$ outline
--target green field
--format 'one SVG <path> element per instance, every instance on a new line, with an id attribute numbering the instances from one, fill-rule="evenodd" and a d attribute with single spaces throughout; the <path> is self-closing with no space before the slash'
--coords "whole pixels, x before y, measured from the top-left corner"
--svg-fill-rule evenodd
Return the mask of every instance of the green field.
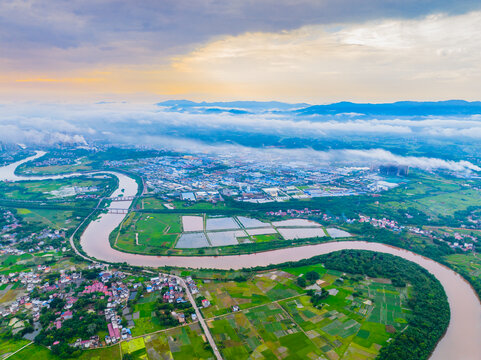
<path id="1" fill-rule="evenodd" d="M 453 267 L 461 269 L 467 273 L 471 276 L 477 278 L 481 277 L 481 257 L 479 254 L 470 252 L 465 254 L 455 254 L 447 256 L 446 258 L 449 263 L 453 265 Z"/>
<path id="2" fill-rule="evenodd" d="M 145 336 L 145 337 L 123 342 L 121 348 L 123 354 L 130 353 L 134 359 L 165 359 L 184 360 L 195 359 L 200 360 L 213 358 L 213 354 L 205 340 L 200 326 L 196 323 L 188 326 L 185 326 Z"/>
<path id="3" fill-rule="evenodd" d="M 300 359 L 315 358 L 322 355 L 322 351 L 306 336 L 279 305 L 272 303 L 242 312 L 209 322 L 209 326 L 221 352 L 226 359 L 271 358 L 279 358 Z"/>
<path id="4" fill-rule="evenodd" d="M 20 165 L 17 171 L 21 174 L 39 175 L 42 174 L 48 175 L 59 174 L 63 174 L 77 172 L 94 170 L 93 161 L 85 157 L 80 157 L 75 164 L 67 165 L 59 165 L 41 166 L 37 166 L 34 162 L 30 162 Z M 40 158 L 41 161 L 43 158 Z"/>
<path id="5" fill-rule="evenodd" d="M 481 207 L 481 193 L 477 190 L 473 189 L 477 184 L 472 181 L 442 176 L 438 174 L 428 174 L 418 171 L 405 178 L 405 182 L 398 187 L 384 193 L 379 204 L 376 204 L 377 211 L 383 212 L 386 214 L 393 214 L 393 210 L 405 210 L 409 208 L 414 208 L 430 216 L 435 220 L 442 216 L 453 216 L 456 211 L 462 211 L 466 210 L 470 207 Z M 370 205 L 373 210 L 374 206 Z"/>
<path id="6" fill-rule="evenodd" d="M 259 274 L 248 282 L 236 282 L 232 281 L 222 282 L 203 282 L 201 289 L 202 294 L 210 301 L 212 306 L 203 310 L 206 317 L 216 316 L 230 312 L 233 305 L 238 305 L 241 309 L 245 309 L 264 304 L 277 300 L 298 295 L 301 289 L 292 282 L 295 277 L 284 271 L 277 271 L 272 273 Z"/>
<path id="7" fill-rule="evenodd" d="M 47 264 L 53 268 L 64 266 L 70 266 L 71 263 L 66 259 L 62 259 L 61 254 L 44 253 L 40 253 L 42 256 L 35 256 L 27 253 L 22 255 L 0 255 L 0 274 L 7 274 L 12 272 L 29 271 L 32 267 L 36 267 L 38 265 Z"/>
<path id="8" fill-rule="evenodd" d="M 24 360 L 28 359 L 43 360 L 57 360 L 62 359 L 55 355 L 48 349 L 38 345 L 32 344 L 27 347 L 9 358 L 9 359 L 14 360 Z M 82 360 L 121 360 L 119 345 L 114 345 L 114 346 L 92 350 L 83 351 L 77 359 Z"/>
<path id="9" fill-rule="evenodd" d="M 25 209 L 19 208 L 17 213 L 25 222 L 27 226 L 30 224 L 39 224 L 44 227 L 49 227 L 55 229 L 66 229 L 73 228 L 77 227 L 79 223 L 83 220 L 82 214 L 76 214 L 72 211 L 68 210 L 62 211 L 57 210 L 39 209 Z"/>
<path id="10" fill-rule="evenodd" d="M 227 359 L 269 358 L 276 359 L 302 359 L 322 356 L 330 358 L 359 359 L 374 359 L 381 348 L 392 335 L 387 331 L 400 332 L 406 325 L 406 319 L 410 312 L 406 305 L 408 288 L 395 288 L 389 281 L 369 279 L 361 276 L 353 278 L 338 271 L 327 270 L 320 264 L 307 266 L 295 267 L 255 274 L 248 282 L 203 281 L 198 283 L 201 295 L 211 301 L 211 306 L 202 310 L 209 323 L 219 348 Z M 312 271 L 317 272 L 321 277 L 321 286 L 327 290 L 332 289 L 337 290 L 337 294 L 328 296 L 320 306 L 314 306 L 305 291 L 296 284 L 297 277 Z M 242 311 L 236 313 L 232 312 L 232 305 L 238 305 Z"/>
<path id="11" fill-rule="evenodd" d="M 265 235 L 256 235 L 252 236 L 252 239 L 256 242 L 268 242 L 272 241 L 283 240 L 280 234 L 267 234 Z"/>
<path id="12" fill-rule="evenodd" d="M 132 335 L 135 336 L 143 335 L 149 333 L 165 328 L 160 323 L 158 318 L 155 313 L 155 305 L 158 303 L 159 295 L 158 293 L 153 293 L 140 299 L 133 307 L 132 311 L 133 319 L 135 326 L 132 330 Z"/>
<path id="13" fill-rule="evenodd" d="M 132 213 L 123 221 L 120 232 L 116 241 L 116 246 L 120 249 L 127 251 L 148 253 L 154 251 L 159 251 L 172 248 L 180 235 L 182 228 L 180 216 L 176 214 L 154 214 Z"/>
<path id="14" fill-rule="evenodd" d="M 16 340 L 10 339 L 0 338 L 0 359 L 4 358 L 10 354 L 18 350 L 24 346 L 30 343 L 30 341 L 22 339 L 23 340 Z"/>
<path id="15" fill-rule="evenodd" d="M 103 179 L 99 178 L 77 177 L 73 178 L 69 178 L 53 180 L 31 181 L 9 182 L 0 182 L 0 192 L 2 198 L 20 200 L 70 200 L 75 197 L 74 187 L 83 187 L 85 188 L 94 187 L 98 189 L 94 191 L 85 192 L 85 194 L 94 195 L 107 195 L 114 187 L 114 181 L 110 178 Z"/>
<path id="16" fill-rule="evenodd" d="M 225 203 L 221 202 L 215 204 L 208 202 L 201 201 L 190 204 L 183 201 L 177 201 L 167 202 L 163 200 L 153 197 L 147 197 L 142 199 L 143 209 L 145 210 L 154 209 L 152 210 L 163 209 L 167 208 L 162 204 L 169 203 L 174 206 L 175 209 L 180 210 L 184 209 L 187 210 L 223 210 L 227 209 Z"/>

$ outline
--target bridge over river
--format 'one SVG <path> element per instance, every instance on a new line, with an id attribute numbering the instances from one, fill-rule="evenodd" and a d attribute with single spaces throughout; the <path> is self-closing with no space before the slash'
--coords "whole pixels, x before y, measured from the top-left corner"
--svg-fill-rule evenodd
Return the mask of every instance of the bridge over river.
<path id="1" fill-rule="evenodd" d="M 438 344 L 430 359 L 437 360 L 481 360 L 481 304 L 476 294 L 469 284 L 458 274 L 444 266 L 434 261 L 408 251 L 388 246 L 383 244 L 354 241 L 331 242 L 322 244 L 275 250 L 261 253 L 231 256 L 202 256 L 192 257 L 170 256 L 153 256 L 124 253 L 110 247 L 109 235 L 122 221 L 138 191 L 138 185 L 135 180 L 122 173 L 108 172 L 118 177 L 119 181 L 119 188 L 111 195 L 114 197 L 122 195 L 133 199 L 120 202 L 111 202 L 107 208 L 109 212 L 101 214 L 99 218 L 89 224 L 81 236 L 80 244 L 87 255 L 97 261 L 112 262 L 125 262 L 132 265 L 153 267 L 172 266 L 196 268 L 227 269 L 238 269 L 301 260 L 317 255 L 345 249 L 356 249 L 383 252 L 398 256 L 414 262 L 425 268 L 435 276 L 442 284 L 448 297 L 451 311 L 451 318 L 449 326 L 445 335 Z M 15 168 L 22 163 L 42 155 L 37 155 L 0 169 L 0 180 L 5 179 L 12 181 L 29 179 L 17 177 L 14 173 Z"/>

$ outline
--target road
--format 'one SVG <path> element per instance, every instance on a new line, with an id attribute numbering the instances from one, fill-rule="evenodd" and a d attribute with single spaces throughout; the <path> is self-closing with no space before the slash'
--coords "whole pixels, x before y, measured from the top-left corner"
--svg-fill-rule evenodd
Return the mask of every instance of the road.
<path id="1" fill-rule="evenodd" d="M 222 360 L 223 359 L 221 354 L 217 347 L 208 327 L 202 315 L 188 286 L 185 282 L 183 278 L 169 274 L 162 274 L 162 275 L 176 278 L 179 284 L 184 288 L 188 298 L 192 305 L 196 313 L 199 322 L 213 351 L 215 355 L 218 360 Z"/>

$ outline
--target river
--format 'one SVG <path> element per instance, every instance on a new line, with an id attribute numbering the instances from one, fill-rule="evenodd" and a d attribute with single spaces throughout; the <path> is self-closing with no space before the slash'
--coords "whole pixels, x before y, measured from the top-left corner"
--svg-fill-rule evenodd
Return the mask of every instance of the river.
<path id="1" fill-rule="evenodd" d="M 121 252 L 110 247 L 109 235 L 121 222 L 125 216 L 124 214 L 101 214 L 98 219 L 90 223 L 82 235 L 80 242 L 83 249 L 88 255 L 101 261 L 116 262 L 125 262 L 132 265 L 153 267 L 168 266 L 199 268 L 228 269 L 238 269 L 300 260 L 335 251 L 349 249 L 377 251 L 398 256 L 416 263 L 431 272 L 441 283 L 447 295 L 451 311 L 451 320 L 446 334 L 438 344 L 430 359 L 437 360 L 481 360 L 481 305 L 473 289 L 459 274 L 434 261 L 415 254 L 406 250 L 395 248 L 382 244 L 357 241 L 343 241 L 275 250 L 261 253 L 232 256 L 202 256 L 194 257 L 138 255 Z M 131 178 L 121 173 L 107 172 L 119 178 L 119 187 L 112 196 L 117 196 L 121 193 L 125 196 L 133 196 L 137 194 L 138 184 Z M 17 177 L 13 172 L 18 165 L 39 156 L 38 152 L 35 157 L 28 158 L 0 169 L 0 180 L 17 181 L 31 179 L 44 179 L 53 177 Z M 131 201 L 111 202 L 110 207 L 127 209 L 131 206 Z"/>

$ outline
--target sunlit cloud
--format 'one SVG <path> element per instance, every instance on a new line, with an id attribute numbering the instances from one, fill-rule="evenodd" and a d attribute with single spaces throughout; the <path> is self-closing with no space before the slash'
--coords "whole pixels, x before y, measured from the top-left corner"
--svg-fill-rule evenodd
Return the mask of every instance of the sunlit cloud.
<path id="1" fill-rule="evenodd" d="M 28 78 L 26 79 L 18 79 L 14 81 L 18 82 L 39 83 L 89 83 L 102 81 L 104 79 L 98 78 Z"/>
<path id="2" fill-rule="evenodd" d="M 51 100 L 60 97 L 67 100 L 82 98 L 96 99 L 107 96 L 125 99 L 182 97 L 200 100 L 219 99 L 269 99 L 322 103 L 345 100 L 380 102 L 407 99 L 417 100 L 462 98 L 469 100 L 477 99 L 481 87 L 481 12 L 473 11 L 457 15 L 442 13 L 411 19 L 407 18 L 362 20 L 335 23 L 303 24 L 285 29 L 242 31 L 231 34 L 211 34 L 200 41 L 176 48 L 169 44 L 168 51 L 158 44 L 153 44 L 154 33 L 147 31 L 145 38 L 129 32 L 122 39 L 112 34 L 102 46 L 96 42 L 94 34 L 84 35 L 87 19 L 72 20 L 75 25 L 64 46 L 33 46 L 27 54 L 15 49 L 19 65 L 10 58 L 2 59 L 8 72 L 0 73 L 0 94 L 6 99 L 43 97 Z M 65 24 L 60 17 L 55 17 L 55 26 L 62 28 Z M 39 59 L 30 66 L 23 57 Z M 229 16 L 236 16 L 233 8 L 228 11 Z"/>

